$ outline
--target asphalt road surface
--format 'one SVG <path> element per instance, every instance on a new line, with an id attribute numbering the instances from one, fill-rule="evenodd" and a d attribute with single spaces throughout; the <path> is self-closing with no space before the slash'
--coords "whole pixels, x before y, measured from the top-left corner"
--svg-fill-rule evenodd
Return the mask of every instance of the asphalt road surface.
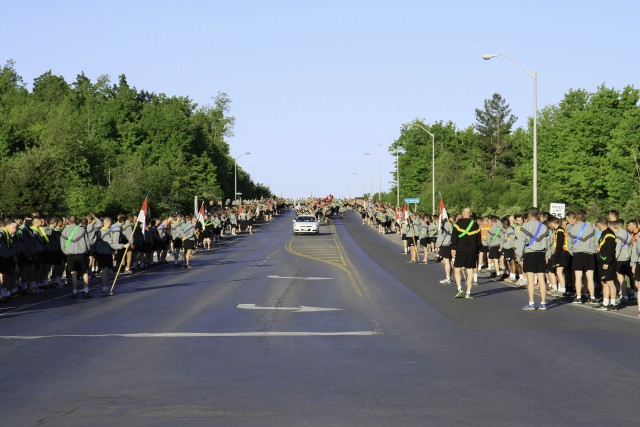
<path id="1" fill-rule="evenodd" d="M 505 426 L 524 425 L 637 426 L 640 377 L 640 320 L 567 304 L 555 304 L 546 312 L 522 312 L 526 292 L 482 279 L 473 301 L 453 299 L 455 288 L 437 283 L 443 277 L 441 264 L 407 264 L 396 241 L 377 234 L 352 213 L 323 227 L 319 236 L 291 236 L 292 211 L 263 226 L 252 236 L 244 235 L 221 248 L 197 254 L 190 271 L 163 267 L 119 281 L 114 297 L 72 301 L 66 296 L 3 312 L 0 316 L 0 377 L 1 425 L 8 426 L 448 426 L 452 425 Z"/>

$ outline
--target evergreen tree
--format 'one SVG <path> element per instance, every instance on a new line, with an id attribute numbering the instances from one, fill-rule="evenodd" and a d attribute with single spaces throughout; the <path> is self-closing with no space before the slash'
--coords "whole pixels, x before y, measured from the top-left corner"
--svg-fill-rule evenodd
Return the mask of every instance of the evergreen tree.
<path id="1" fill-rule="evenodd" d="M 484 168 L 485 172 L 488 177 L 493 178 L 499 171 L 504 175 L 510 175 L 510 169 L 513 163 L 509 150 L 510 146 L 508 136 L 511 132 L 513 126 L 518 118 L 512 114 L 509 106 L 499 93 L 494 93 L 491 99 L 484 100 L 484 109 L 475 109 L 476 121 L 475 128 L 478 134 L 477 138 L 479 151 L 478 159 L 480 166 Z"/>

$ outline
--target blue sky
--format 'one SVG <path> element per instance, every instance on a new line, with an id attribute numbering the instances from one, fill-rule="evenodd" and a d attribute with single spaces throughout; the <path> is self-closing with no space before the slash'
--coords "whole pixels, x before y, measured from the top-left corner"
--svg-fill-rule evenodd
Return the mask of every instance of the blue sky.
<path id="1" fill-rule="evenodd" d="M 570 88 L 596 89 L 599 84 L 621 88 L 629 84 L 639 87 L 640 57 L 638 38 L 638 1 L 440 1 L 292 1 L 75 1 L 27 1 L 3 3 L 0 18 L 0 62 L 15 59 L 18 71 L 28 83 L 49 69 L 72 83 L 82 70 L 92 80 L 105 73 L 115 82 L 119 74 L 126 74 L 129 84 L 140 89 L 189 97 L 202 106 L 222 90 L 232 99 L 232 115 L 236 117 L 235 136 L 229 140 L 233 155 L 252 152 L 238 162 L 257 181 L 286 196 L 357 195 L 371 187 L 371 165 L 375 192 L 378 186 L 378 169 L 382 169 L 382 191 L 390 188 L 393 159 L 386 148 L 398 137 L 401 124 L 418 117 L 430 122 L 451 120 L 461 129 L 474 123 L 474 110 L 495 92 L 503 94 L 522 126 L 533 111 L 533 79 L 503 57 L 483 62 L 481 54 L 495 52 L 509 55 L 538 75 L 538 108 L 557 103 Z"/>

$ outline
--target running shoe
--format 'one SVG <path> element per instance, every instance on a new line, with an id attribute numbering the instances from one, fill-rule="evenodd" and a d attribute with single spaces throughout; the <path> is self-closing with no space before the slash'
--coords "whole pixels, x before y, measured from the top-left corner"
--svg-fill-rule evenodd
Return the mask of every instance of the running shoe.
<path id="1" fill-rule="evenodd" d="M 471 296 L 472 295 L 466 294 L 464 298 L 468 300 L 472 300 L 475 298 Z"/>
<path id="2" fill-rule="evenodd" d="M 495 271 L 493 272 L 488 276 L 491 278 L 497 278 L 497 274 Z"/>
<path id="3" fill-rule="evenodd" d="M 618 311 L 618 307 L 616 305 L 612 304 L 611 304 L 607 307 L 606 311 L 608 311 L 613 312 Z"/>
<path id="4" fill-rule="evenodd" d="M 576 296 L 572 302 L 572 304 L 583 304 L 582 298 L 578 296 Z"/>
<path id="5" fill-rule="evenodd" d="M 453 282 L 451 279 L 449 279 L 446 278 L 442 280 L 438 283 L 442 284 L 446 284 L 444 285 L 449 284 Z"/>
<path id="6" fill-rule="evenodd" d="M 82 294 L 83 299 L 90 299 L 94 297 L 93 293 L 85 291 L 83 291 Z"/>
<path id="7" fill-rule="evenodd" d="M 478 286 L 479 285 L 477 281 L 474 280 L 472 285 L 474 286 Z"/>
<path id="8" fill-rule="evenodd" d="M 457 293 L 456 293 L 454 298 L 463 298 L 465 294 L 463 290 L 459 289 Z"/>
<path id="9" fill-rule="evenodd" d="M 79 297 L 78 293 L 76 292 L 77 293 L 72 293 L 71 295 L 71 299 L 78 299 Z"/>
<path id="10" fill-rule="evenodd" d="M 408 261 L 406 262 L 408 263 L 415 263 L 416 261 L 412 259 Z"/>
<path id="11" fill-rule="evenodd" d="M 539 310 L 547 310 L 547 304 L 544 302 L 540 304 Z"/>
<path id="12" fill-rule="evenodd" d="M 528 304 L 523 307 L 522 306 L 522 310 L 528 311 L 532 311 L 536 310 L 535 304 Z"/>

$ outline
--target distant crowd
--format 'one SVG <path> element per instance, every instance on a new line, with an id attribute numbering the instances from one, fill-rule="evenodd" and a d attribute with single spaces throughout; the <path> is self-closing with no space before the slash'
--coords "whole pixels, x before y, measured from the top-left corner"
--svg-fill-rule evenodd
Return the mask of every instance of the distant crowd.
<path id="1" fill-rule="evenodd" d="M 14 216 L 0 219 L 0 302 L 6 302 L 23 295 L 43 292 L 48 289 L 72 285 L 71 298 L 94 298 L 89 286 L 90 279 L 100 277 L 103 297 L 111 295 L 110 282 L 115 271 L 125 275 L 147 269 L 154 264 L 166 264 L 168 255 L 172 260 L 175 268 L 191 268 L 191 256 L 200 248 L 209 250 L 225 236 L 233 236 L 240 233 L 253 234 L 253 224 L 259 221 L 268 222 L 283 209 L 292 206 L 293 202 L 283 199 L 261 199 L 221 204 L 210 203 L 206 211 L 203 205 L 198 214 L 188 215 L 175 214 L 164 218 L 150 218 L 146 215 L 119 215 L 115 218 L 107 217 L 100 218 L 94 215 L 61 217 L 57 216 L 47 217 L 37 212 L 24 216 Z M 82 292 L 77 289 L 80 281 L 83 286 Z"/>

